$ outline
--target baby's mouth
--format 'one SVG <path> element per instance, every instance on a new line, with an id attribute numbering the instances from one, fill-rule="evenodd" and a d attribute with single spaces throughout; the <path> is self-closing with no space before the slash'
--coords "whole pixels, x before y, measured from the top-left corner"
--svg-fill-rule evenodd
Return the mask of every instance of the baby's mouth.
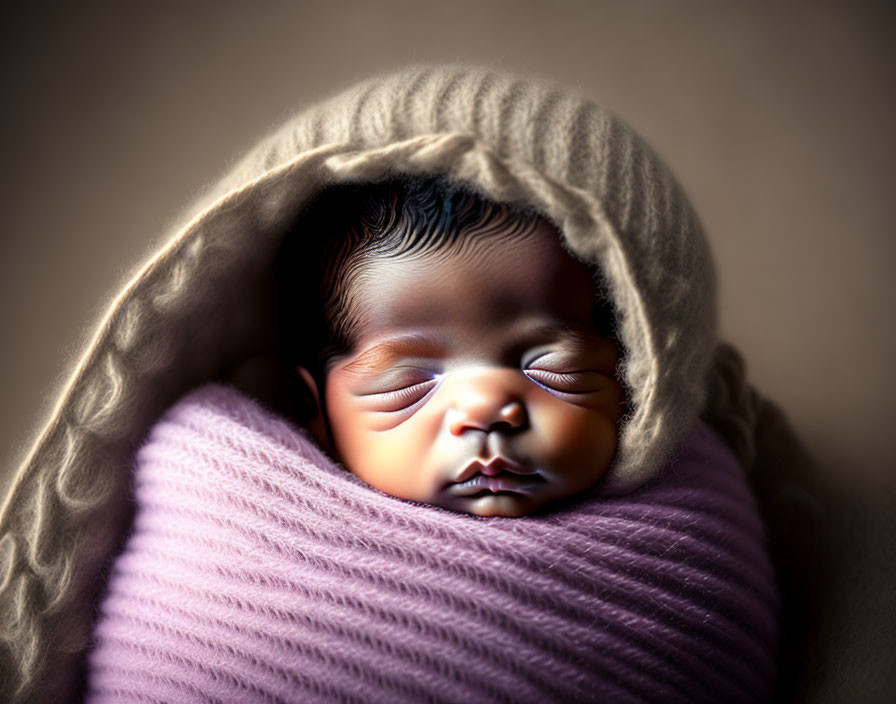
<path id="1" fill-rule="evenodd" d="M 543 485 L 546 480 L 537 473 L 501 457 L 496 457 L 486 462 L 476 459 L 468 463 L 461 472 L 456 482 L 447 487 L 450 494 L 459 497 L 467 497 L 479 494 L 486 495 L 491 493 L 508 492 L 526 494 Z"/>

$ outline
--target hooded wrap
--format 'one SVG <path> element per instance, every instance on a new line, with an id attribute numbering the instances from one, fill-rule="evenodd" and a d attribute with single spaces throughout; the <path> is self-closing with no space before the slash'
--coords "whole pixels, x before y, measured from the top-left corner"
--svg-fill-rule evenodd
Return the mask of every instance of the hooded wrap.
<path id="1" fill-rule="evenodd" d="M 285 232 L 322 186 L 341 181 L 372 181 L 399 173 L 441 173 L 497 201 L 530 203 L 557 226 L 571 252 L 603 270 L 614 305 L 625 357 L 619 371 L 630 400 L 630 414 L 621 422 L 617 454 L 600 487 L 605 495 L 625 495 L 656 476 L 702 415 L 725 439 L 748 473 L 772 538 L 774 556 L 780 564 L 794 549 L 779 517 L 812 509 L 780 466 L 806 461 L 784 418 L 747 385 L 739 354 L 716 339 L 715 282 L 711 256 L 697 220 L 670 172 L 631 130 L 593 102 L 546 83 L 464 66 L 416 67 L 363 83 L 298 115 L 262 142 L 199 201 L 166 242 L 116 296 L 20 468 L 0 519 L 0 603 L 3 639 L 1 697 L 32 701 L 66 701 L 77 694 L 105 571 L 128 532 L 134 511 L 129 492 L 134 452 L 161 413 L 188 390 L 212 379 L 225 379 L 276 405 L 278 346 L 271 284 L 274 261 Z M 785 594 L 794 580 L 781 570 Z"/>

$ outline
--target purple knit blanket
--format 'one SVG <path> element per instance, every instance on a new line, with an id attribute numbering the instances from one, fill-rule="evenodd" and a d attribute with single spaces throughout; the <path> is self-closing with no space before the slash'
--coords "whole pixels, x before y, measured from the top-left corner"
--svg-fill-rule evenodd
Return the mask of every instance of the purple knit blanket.
<path id="1" fill-rule="evenodd" d="M 676 457 L 652 483 L 627 496 L 611 499 L 588 497 L 547 515 L 518 518 L 482 518 L 397 499 L 373 489 L 329 460 L 303 432 L 230 387 L 210 384 L 187 395 L 156 424 L 137 456 L 135 483 L 137 513 L 132 534 L 110 573 L 89 659 L 87 700 L 91 702 L 592 702 L 768 702 L 774 684 L 777 599 L 762 526 L 739 465 L 720 439 L 701 422 Z"/>

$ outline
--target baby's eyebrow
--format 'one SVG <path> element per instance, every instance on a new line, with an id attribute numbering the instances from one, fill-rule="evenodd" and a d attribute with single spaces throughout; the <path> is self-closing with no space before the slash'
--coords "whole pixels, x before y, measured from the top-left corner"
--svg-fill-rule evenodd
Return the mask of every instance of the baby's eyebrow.
<path id="1" fill-rule="evenodd" d="M 552 321 L 545 322 L 537 321 L 523 326 L 519 331 L 520 337 L 532 339 L 552 339 L 558 341 L 562 340 L 575 346 L 586 348 L 594 343 L 598 335 L 589 333 L 577 327 L 560 322 Z"/>
<path id="2" fill-rule="evenodd" d="M 369 347 L 350 363 L 344 367 L 343 371 L 360 375 L 378 372 L 391 367 L 401 358 L 410 356 L 438 358 L 444 356 L 449 343 L 445 337 L 428 334 L 414 333 L 393 337 Z"/>

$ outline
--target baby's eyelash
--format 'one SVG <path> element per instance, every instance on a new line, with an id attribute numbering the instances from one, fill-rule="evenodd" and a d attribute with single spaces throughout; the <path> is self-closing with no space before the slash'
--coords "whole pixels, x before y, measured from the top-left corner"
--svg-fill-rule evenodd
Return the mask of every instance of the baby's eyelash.
<path id="1" fill-rule="evenodd" d="M 544 369 L 530 369 L 524 369 L 524 373 L 535 383 L 550 391 L 566 394 L 578 395 L 592 393 L 597 390 L 596 388 L 576 389 L 567 388 L 578 384 L 592 386 L 586 376 L 590 374 L 598 374 L 593 370 L 580 370 L 569 372 L 555 372 Z"/>
<path id="2" fill-rule="evenodd" d="M 546 376 L 552 379 L 570 382 L 574 382 L 579 379 L 580 372 L 557 372 L 541 369 L 531 369 L 526 372 L 531 373 L 533 372 L 541 376 Z"/>
<path id="3" fill-rule="evenodd" d="M 389 413 L 407 410 L 427 396 L 439 379 L 430 379 L 401 388 L 389 391 L 365 394 L 366 398 L 373 400 L 376 412 Z"/>
<path id="4" fill-rule="evenodd" d="M 380 399 L 386 400 L 399 399 L 403 399 L 415 395 L 421 387 L 434 383 L 435 380 L 426 380 L 428 381 L 419 382 L 409 386 L 394 390 L 385 392 L 380 392 L 373 395 Z"/>

